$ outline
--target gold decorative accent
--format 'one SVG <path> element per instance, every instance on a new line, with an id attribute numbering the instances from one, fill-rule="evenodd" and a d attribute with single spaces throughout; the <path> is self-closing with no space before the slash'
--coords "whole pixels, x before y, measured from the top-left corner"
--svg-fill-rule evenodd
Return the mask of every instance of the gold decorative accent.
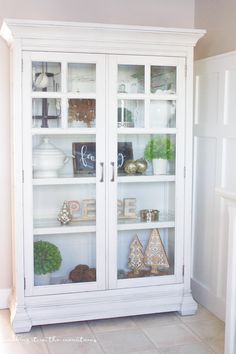
<path id="1" fill-rule="evenodd" d="M 145 172 L 147 169 L 148 165 L 146 160 L 144 159 L 139 159 L 135 161 L 136 168 L 136 172 L 138 173 L 142 173 L 141 174 Z"/>
<path id="2" fill-rule="evenodd" d="M 131 175 L 136 173 L 137 169 L 137 167 L 134 160 L 127 160 L 124 165 L 124 169 L 125 173 Z"/>

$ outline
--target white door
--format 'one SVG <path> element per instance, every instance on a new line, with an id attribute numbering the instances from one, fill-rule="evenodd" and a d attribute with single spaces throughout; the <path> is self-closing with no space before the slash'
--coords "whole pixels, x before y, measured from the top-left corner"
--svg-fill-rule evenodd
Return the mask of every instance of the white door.
<path id="1" fill-rule="evenodd" d="M 184 178 L 185 104 L 185 58 L 110 56 L 109 61 L 109 111 L 108 116 L 109 134 L 108 138 L 109 154 L 109 209 L 110 216 L 108 237 L 109 247 L 109 288 L 121 288 L 182 282 L 184 219 Z M 164 172 L 160 167 L 154 172 L 152 160 L 155 156 L 167 160 Z M 143 160 L 148 160 L 147 166 Z"/>
<path id="2" fill-rule="evenodd" d="M 23 150 L 24 172 L 24 232 L 26 296 L 35 295 L 97 290 L 105 288 L 105 173 L 104 169 L 105 157 L 105 57 L 101 55 L 26 52 L 23 56 L 23 125 L 24 143 Z M 38 276 L 49 272 L 49 277 L 45 277 Z"/>

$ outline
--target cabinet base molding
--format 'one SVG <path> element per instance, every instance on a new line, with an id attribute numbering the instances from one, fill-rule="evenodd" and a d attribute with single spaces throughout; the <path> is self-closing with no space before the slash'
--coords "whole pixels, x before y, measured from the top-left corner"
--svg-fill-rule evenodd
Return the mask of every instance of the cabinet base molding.
<path id="1" fill-rule="evenodd" d="M 197 306 L 190 293 L 185 296 L 183 288 L 179 284 L 162 288 L 155 287 L 117 290 L 99 291 L 93 293 L 69 294 L 49 296 L 25 298 L 25 309 L 17 307 L 12 315 L 12 322 L 15 333 L 27 332 L 31 330 L 31 326 L 47 324 L 71 322 L 100 319 L 165 312 L 177 311 L 183 315 L 190 315 L 196 312 Z M 15 308 L 11 307 L 11 311 Z"/>
<path id="2" fill-rule="evenodd" d="M 197 304 L 194 300 L 191 293 L 189 292 L 190 293 L 185 293 L 182 300 L 181 308 L 179 312 L 180 315 L 184 316 L 188 315 L 192 315 L 196 313 L 197 309 Z"/>
<path id="3" fill-rule="evenodd" d="M 16 333 L 30 332 L 32 326 L 32 322 L 27 310 L 24 306 L 20 306 L 16 304 L 16 302 L 14 298 L 12 298 L 10 304 L 10 310 L 11 314 L 10 317 L 13 330 Z"/>

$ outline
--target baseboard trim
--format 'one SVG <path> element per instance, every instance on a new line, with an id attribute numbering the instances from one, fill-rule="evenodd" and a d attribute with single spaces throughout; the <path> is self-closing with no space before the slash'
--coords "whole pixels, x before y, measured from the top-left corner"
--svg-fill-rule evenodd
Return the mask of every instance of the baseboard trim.
<path id="1" fill-rule="evenodd" d="M 225 301 L 221 298 L 218 297 L 214 294 L 206 287 L 201 283 L 194 279 L 191 280 L 192 289 L 192 293 L 193 297 L 196 301 L 207 309 L 211 312 L 217 317 L 223 321 L 225 321 Z"/>
<path id="2" fill-rule="evenodd" d="M 11 291 L 11 289 L 0 289 L 0 309 L 4 309 L 9 308 L 9 302 Z"/>

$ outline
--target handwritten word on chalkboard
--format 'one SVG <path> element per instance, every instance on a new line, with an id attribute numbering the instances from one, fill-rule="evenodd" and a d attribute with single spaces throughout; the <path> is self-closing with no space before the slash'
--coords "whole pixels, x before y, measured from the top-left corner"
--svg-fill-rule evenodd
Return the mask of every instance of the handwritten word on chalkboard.
<path id="1" fill-rule="evenodd" d="M 72 143 L 72 153 L 74 157 L 73 164 L 74 174 L 77 175 L 83 174 L 84 175 L 88 174 L 95 175 L 96 171 L 96 143 L 92 142 L 86 142 L 80 143 L 74 142 L 76 143 Z M 118 142 L 117 166 L 120 173 L 123 172 L 123 168 L 126 160 L 133 159 L 133 155 L 132 142 Z"/>

